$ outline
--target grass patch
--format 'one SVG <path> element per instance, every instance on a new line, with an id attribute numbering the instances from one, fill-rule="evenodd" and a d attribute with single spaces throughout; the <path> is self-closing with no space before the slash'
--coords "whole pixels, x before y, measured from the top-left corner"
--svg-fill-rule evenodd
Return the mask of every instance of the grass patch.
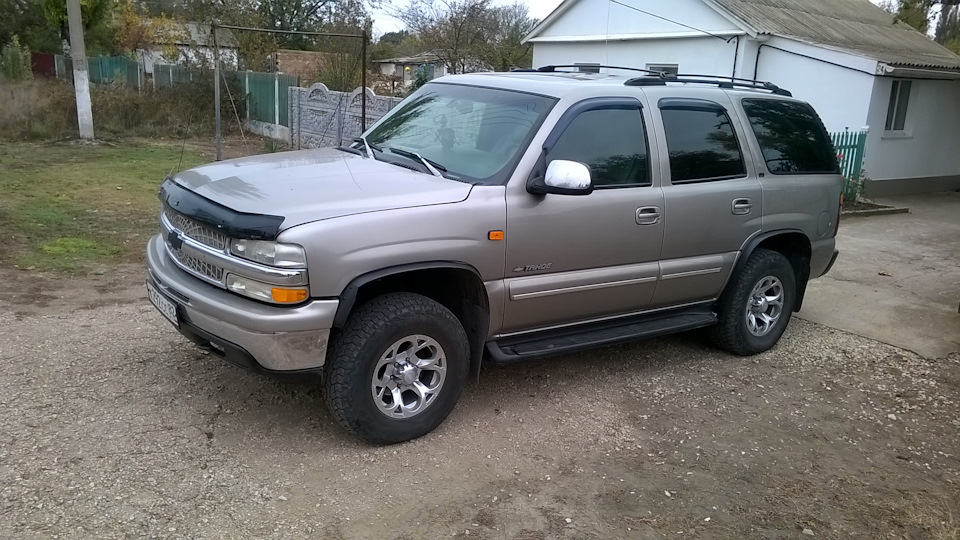
<path id="1" fill-rule="evenodd" d="M 159 207 L 157 189 L 164 176 L 177 167 L 180 157 L 180 145 L 121 145 L 65 143 L 46 144 L 2 143 L 0 147 L 0 185 L 4 193 L 0 200 L 0 234 L 8 243 L 0 253 L 0 265 L 75 274 L 83 274 L 118 262 L 142 262 L 146 239 L 157 231 Z M 189 147 L 183 154 L 183 169 L 210 161 Z"/>

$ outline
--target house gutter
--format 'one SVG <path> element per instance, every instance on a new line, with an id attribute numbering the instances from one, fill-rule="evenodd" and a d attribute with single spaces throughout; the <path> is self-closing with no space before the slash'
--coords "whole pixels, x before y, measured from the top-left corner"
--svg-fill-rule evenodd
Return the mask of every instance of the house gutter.
<path id="1" fill-rule="evenodd" d="M 960 80 L 960 69 L 954 70 L 946 70 L 892 65 L 880 62 L 877 69 L 877 75 L 895 77 L 924 80 Z M 925 76 L 916 76 L 918 75 L 927 75 Z"/>

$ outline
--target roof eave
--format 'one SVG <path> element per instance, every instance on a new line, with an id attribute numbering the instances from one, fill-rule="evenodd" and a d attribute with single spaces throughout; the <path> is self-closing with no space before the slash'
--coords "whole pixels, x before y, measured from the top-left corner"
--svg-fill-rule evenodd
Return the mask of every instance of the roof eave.
<path id="1" fill-rule="evenodd" d="M 717 13 L 742 30 L 751 38 L 755 38 L 760 34 L 759 30 L 744 20 L 731 13 L 711 0 L 702 0 L 705 4 L 716 11 Z"/>
<path id="2" fill-rule="evenodd" d="M 545 29 L 550 25 L 561 15 L 575 3 L 579 0 L 564 0 L 558 6 L 532 29 L 527 35 L 522 38 L 521 43 L 526 44 L 529 40 L 538 36 Z"/>
<path id="3" fill-rule="evenodd" d="M 960 67 L 955 68 L 937 67 L 926 67 L 878 62 L 878 75 L 890 77 L 931 79 L 946 80 L 960 80 Z M 883 73 L 879 73 L 882 69 Z"/>

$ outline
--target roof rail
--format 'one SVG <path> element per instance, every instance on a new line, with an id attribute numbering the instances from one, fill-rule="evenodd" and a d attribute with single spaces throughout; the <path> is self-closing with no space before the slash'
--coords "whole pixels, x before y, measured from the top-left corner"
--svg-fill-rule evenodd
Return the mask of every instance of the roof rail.
<path id="1" fill-rule="evenodd" d="M 770 91 L 771 93 L 788 97 L 792 97 L 792 93 L 769 82 L 732 77 L 694 74 L 667 74 L 661 73 L 656 77 L 638 77 L 627 80 L 623 85 L 630 86 L 645 86 L 664 85 L 668 82 L 689 83 L 715 84 L 721 88 L 745 88 Z"/>
<path id="2" fill-rule="evenodd" d="M 547 65 L 531 69 L 515 69 L 510 71 L 515 72 L 530 72 L 551 73 L 558 72 L 556 68 L 586 68 L 597 69 L 601 68 L 622 70 L 640 72 L 652 75 L 660 76 L 665 74 L 664 72 L 637 68 L 617 66 L 613 66 L 594 64 L 567 64 L 565 65 Z M 568 72 L 559 72 L 562 73 L 570 73 Z"/>

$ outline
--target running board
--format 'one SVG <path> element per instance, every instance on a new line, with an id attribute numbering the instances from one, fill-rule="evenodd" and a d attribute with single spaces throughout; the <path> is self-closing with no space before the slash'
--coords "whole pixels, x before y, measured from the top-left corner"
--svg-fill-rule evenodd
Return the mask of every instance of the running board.
<path id="1" fill-rule="evenodd" d="M 496 364 L 506 364 L 581 351 L 597 347 L 628 342 L 690 330 L 713 325 L 717 323 L 717 316 L 708 308 L 701 306 L 665 313 L 660 313 L 643 316 L 545 331 L 488 342 L 486 347 L 490 360 Z"/>

